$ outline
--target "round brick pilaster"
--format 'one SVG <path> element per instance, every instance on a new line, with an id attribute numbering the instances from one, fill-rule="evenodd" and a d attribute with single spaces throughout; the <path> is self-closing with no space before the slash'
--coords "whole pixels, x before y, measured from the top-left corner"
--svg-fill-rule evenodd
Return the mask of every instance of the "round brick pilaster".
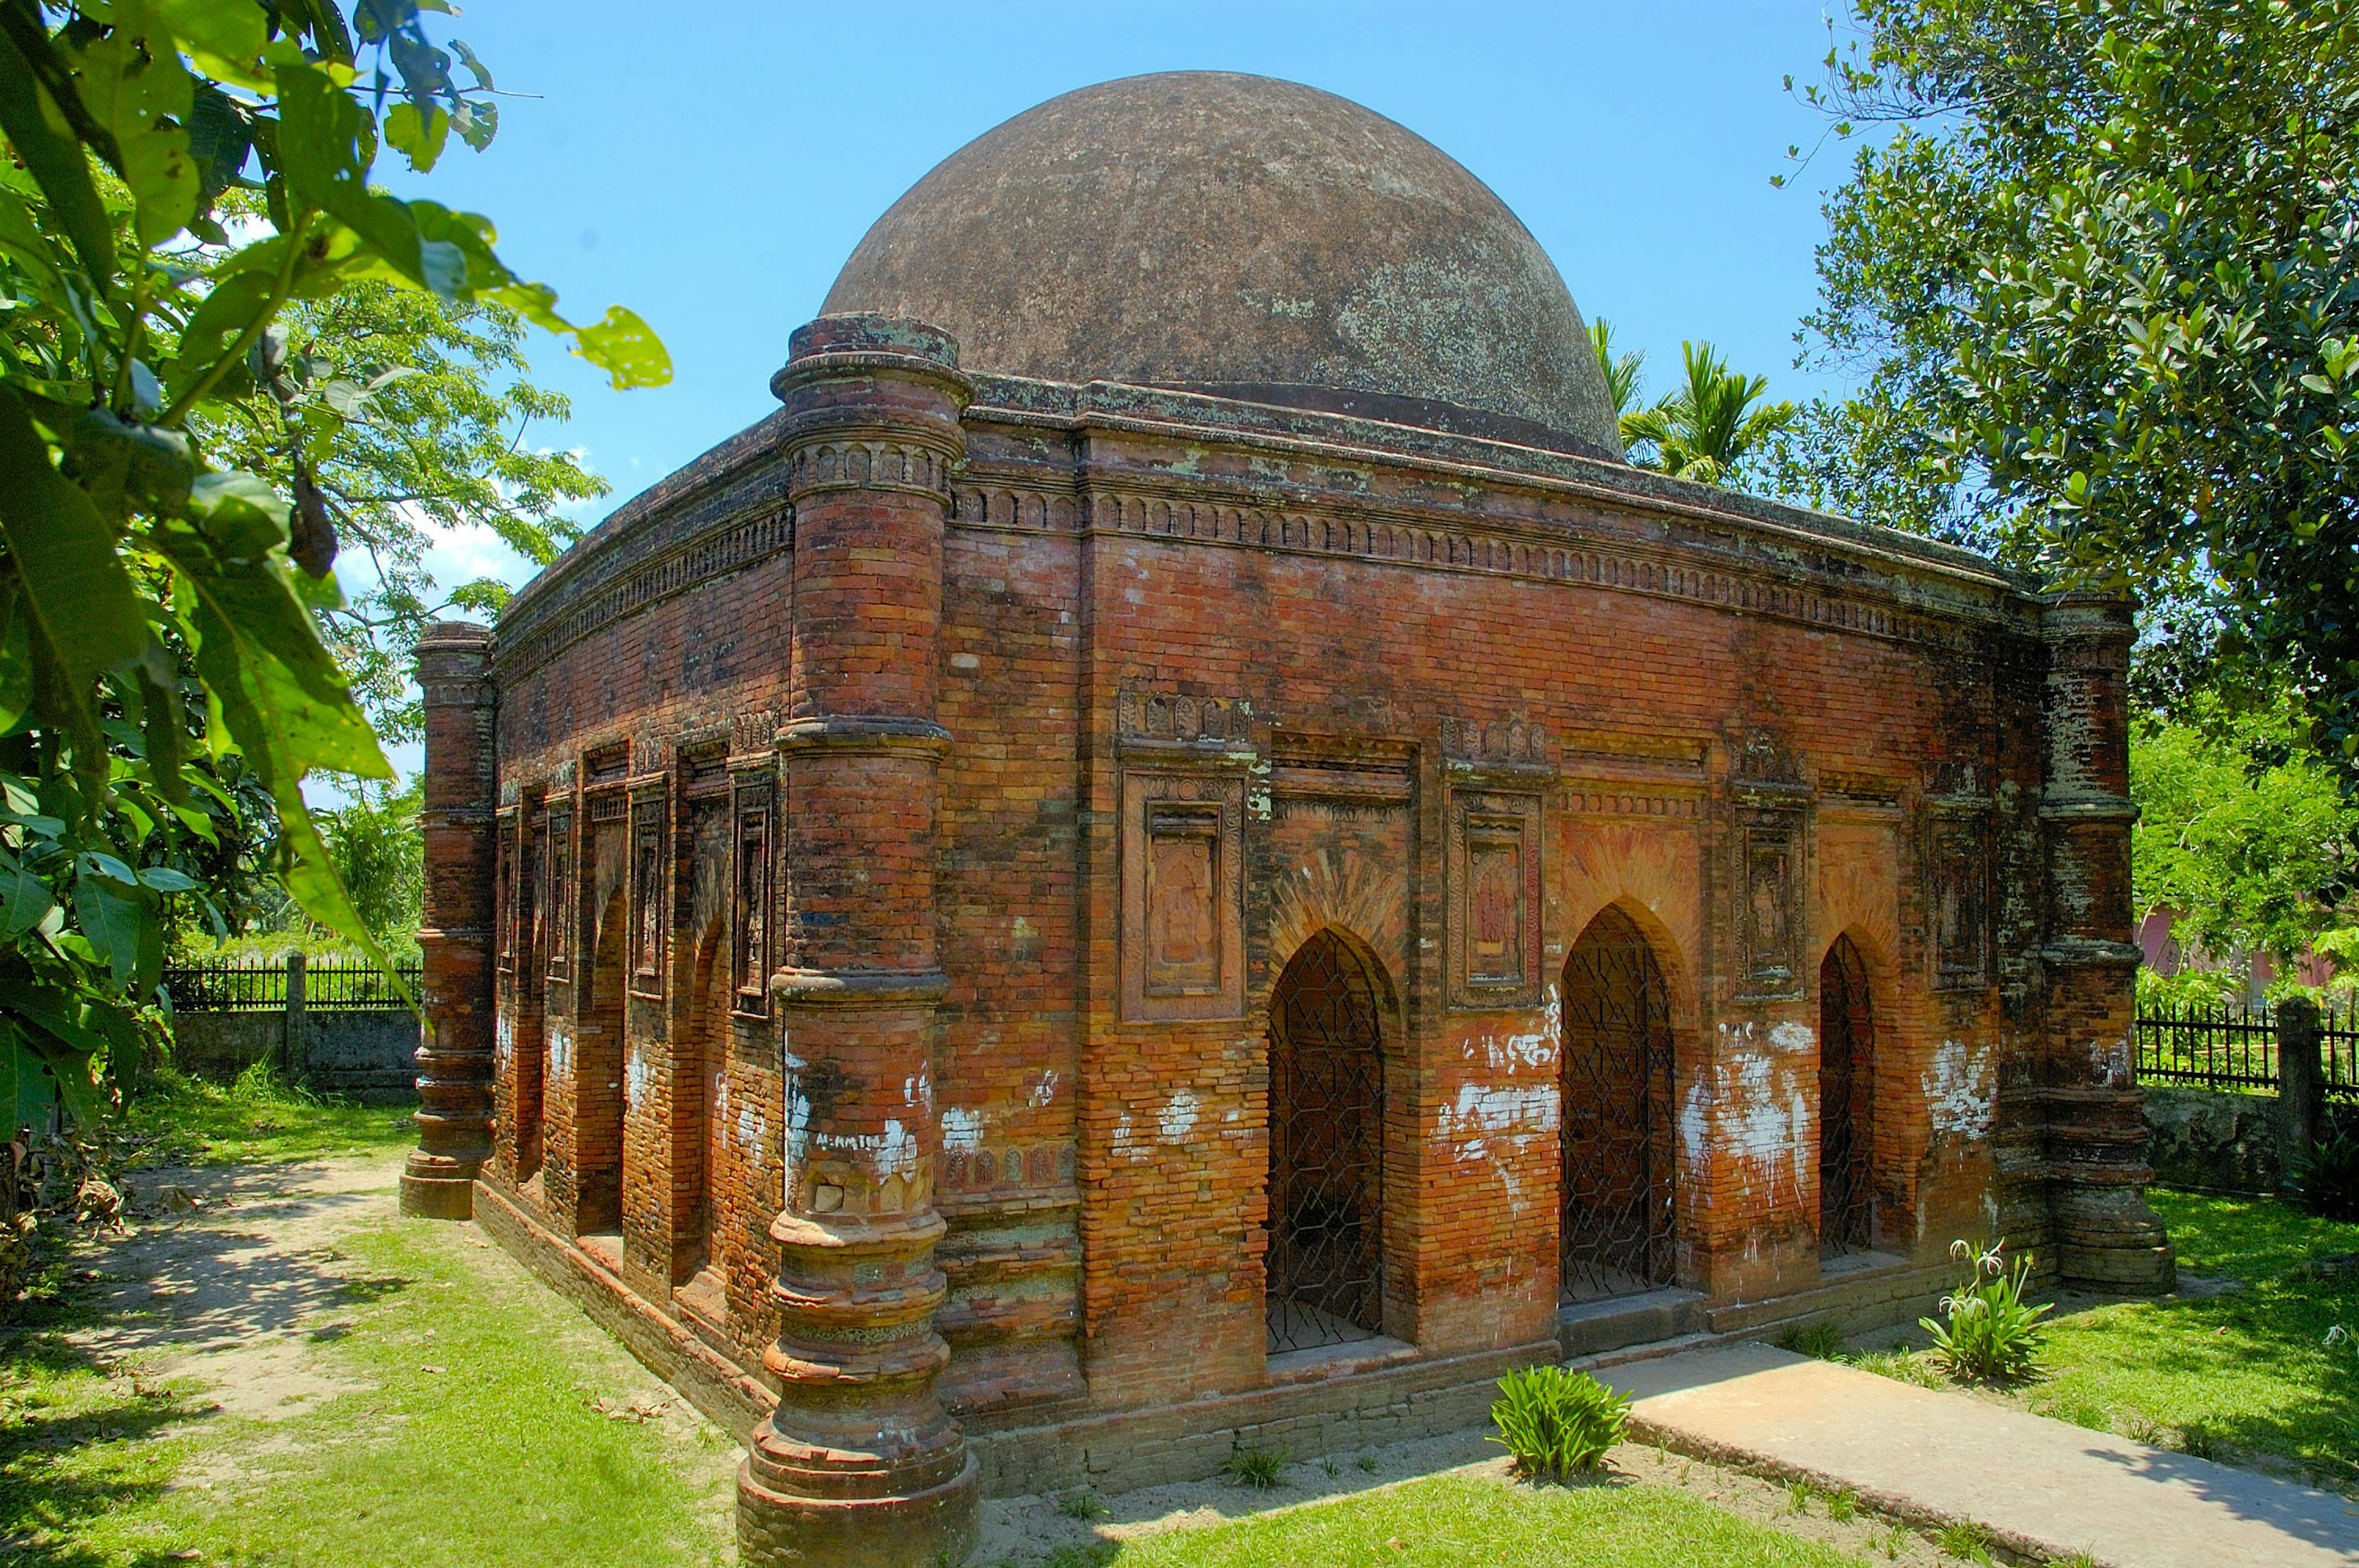
<path id="1" fill-rule="evenodd" d="M 401 1180 L 400 1209 L 407 1214 L 446 1218 L 471 1218 L 473 1180 L 493 1152 L 495 961 L 495 694 L 488 676 L 490 631 L 473 623 L 443 622 L 428 628 L 416 649 L 425 716 L 425 773 L 420 826 L 425 862 L 421 932 L 424 1037 L 417 1054 L 419 1146 L 408 1155 Z"/>
<path id="2" fill-rule="evenodd" d="M 764 1361 L 781 1389 L 777 1409 L 755 1433 L 737 1493 L 740 1552 L 748 1563 L 826 1563 L 853 1568 L 911 1568 L 962 1559 L 974 1539 L 978 1468 L 933 1387 L 950 1354 L 932 1320 L 947 1292 L 933 1250 L 945 1227 L 932 1203 L 939 1130 L 932 1104 L 935 1011 L 947 985 L 937 962 L 934 891 L 939 764 L 951 741 L 937 719 L 947 476 L 964 453 L 960 415 L 971 392 L 950 336 L 924 324 L 872 316 L 824 317 L 799 330 L 773 386 L 788 409 L 784 442 L 795 521 L 790 719 L 779 736 L 789 909 L 788 964 L 771 979 L 787 1075 L 786 1206 L 770 1228 L 781 1257 L 773 1293 L 781 1327 Z"/>
<path id="3" fill-rule="evenodd" d="M 2131 601 L 2114 594 L 2066 593 L 2045 601 L 2041 625 L 2049 657 L 2045 713 L 2046 777 L 2040 806 L 2047 860 L 2046 1035 L 2039 1081 L 2046 1131 L 2050 1213 L 2060 1273 L 2068 1280 L 2123 1292 L 2168 1291 L 2176 1281 L 2168 1232 L 2143 1197 L 2153 1174 L 2144 1157 L 2147 1136 L 2130 1065 L 2137 964 L 2130 883 L 2130 829 L 2137 812 L 2127 795 L 2127 668 L 2136 630 Z"/>

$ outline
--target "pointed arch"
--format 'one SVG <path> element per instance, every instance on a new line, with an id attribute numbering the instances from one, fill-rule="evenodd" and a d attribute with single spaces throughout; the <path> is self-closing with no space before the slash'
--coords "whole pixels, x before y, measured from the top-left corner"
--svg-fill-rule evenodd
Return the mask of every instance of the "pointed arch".
<path id="1" fill-rule="evenodd" d="M 1879 1193 L 1876 1166 L 1877 1022 L 1869 963 L 1859 943 L 1847 932 L 1831 942 L 1820 966 L 1818 1177 L 1820 1199 L 1819 1235 L 1822 1256 L 1868 1250 L 1875 1245 Z"/>
<path id="2" fill-rule="evenodd" d="M 1633 908 L 1618 901 L 1597 911 L 1567 954 L 1560 985 L 1562 1180 L 1560 1240 L 1561 1293 L 1573 1300 L 1606 1297 L 1666 1286 L 1676 1279 L 1676 1074 L 1672 994 L 1665 965 Z"/>
<path id="3" fill-rule="evenodd" d="M 1376 1336 L 1384 1330 L 1385 1251 L 1386 1045 L 1393 1008 L 1389 979 L 1364 942 L 1335 927 L 1321 927 L 1299 945 L 1274 981 L 1268 1000 L 1269 1141 L 1266 1348 L 1273 1354 Z"/>

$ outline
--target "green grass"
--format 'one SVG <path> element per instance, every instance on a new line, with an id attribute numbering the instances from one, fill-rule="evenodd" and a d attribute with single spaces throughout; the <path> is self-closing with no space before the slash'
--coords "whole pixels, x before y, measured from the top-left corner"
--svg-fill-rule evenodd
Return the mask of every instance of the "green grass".
<path id="1" fill-rule="evenodd" d="M 142 1145 L 141 1162 L 181 1164 L 279 1163 L 350 1154 L 364 1154 L 408 1146 L 416 1136 L 409 1107 L 371 1108 L 321 1098 L 279 1081 L 257 1064 L 231 1086 L 215 1085 L 163 1069 L 127 1105 L 114 1130 Z"/>
<path id="2" fill-rule="evenodd" d="M 2149 1198 L 2169 1226 L 2182 1268 L 2194 1274 L 2243 1281 L 2247 1288 L 2221 1295 L 2109 1304 L 2055 1322 L 2042 1358 L 2049 1375 L 2015 1396 L 2027 1408 L 2082 1424 L 2227 1460 L 2267 1454 L 2288 1460 L 2345 1489 L 2359 1484 L 2359 1357 L 2323 1342 L 2335 1324 L 2359 1330 L 2359 1277 L 2313 1281 L 2293 1274 L 2310 1256 L 2359 1252 L 2359 1226 L 2315 1219 L 2276 1201 L 2155 1191 Z"/>
<path id="3" fill-rule="evenodd" d="M 1060 1568 L 1263 1568 L 1271 1563 L 1384 1563 L 1407 1568 L 1456 1568 L 1474 1564 L 1526 1568 L 1832 1568 L 1857 1562 L 1842 1552 L 1744 1520 L 1676 1491 L 1641 1485 L 1525 1486 L 1484 1475 L 1444 1475 L 1352 1498 L 1203 1529 L 1150 1536 L 1064 1555 Z"/>
<path id="4" fill-rule="evenodd" d="M 190 1552 L 207 1564 L 546 1568 L 549 1563 L 690 1564 L 721 1562 L 726 1516 L 698 1505 L 726 1484 L 727 1437 L 700 1426 L 704 1449 L 591 1410 L 590 1400 L 625 1389 L 626 1357 L 558 1298 L 532 1287 L 492 1291 L 461 1252 L 466 1231 L 429 1221 L 397 1221 L 337 1244 L 361 1269 L 311 1336 L 326 1374 L 366 1388 L 337 1395 L 303 1414 L 273 1422 L 220 1411 L 192 1380 L 160 1389 L 96 1368 L 57 1333 L 87 1311 L 71 1297 L 44 1299 L 34 1329 L 0 1346 L 0 1558 L 66 1568 L 149 1568 Z"/>

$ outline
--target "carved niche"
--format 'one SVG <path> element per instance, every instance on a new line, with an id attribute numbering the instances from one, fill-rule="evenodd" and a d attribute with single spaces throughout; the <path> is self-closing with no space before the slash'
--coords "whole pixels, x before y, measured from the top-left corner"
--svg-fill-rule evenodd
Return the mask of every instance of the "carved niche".
<path id="1" fill-rule="evenodd" d="M 1446 920 L 1452 1005 L 1462 1008 L 1527 1007 L 1538 1003 L 1541 898 L 1540 831 L 1541 795 L 1537 793 L 1463 787 L 1452 789 L 1449 816 L 1449 896 Z"/>
<path id="2" fill-rule="evenodd" d="M 1481 723 L 1444 718 L 1439 733 L 1447 784 L 1445 939 L 1449 1004 L 1463 1010 L 1538 1006 L 1541 993 L 1541 823 L 1543 797 L 1557 783 L 1547 729 L 1514 718 Z"/>
<path id="3" fill-rule="evenodd" d="M 769 1010 L 767 983 L 771 959 L 770 936 L 773 922 L 771 862 L 773 850 L 774 772 L 766 762 L 759 769 L 740 770 L 734 781 L 734 863 L 732 872 L 732 933 L 733 1011 L 745 1016 L 766 1016 Z"/>
<path id="4" fill-rule="evenodd" d="M 1757 728 L 1748 730 L 1737 756 L 1734 791 L 1737 807 L 1736 861 L 1737 920 L 1741 961 L 1741 994 L 1751 999 L 1790 998 L 1801 994 L 1802 893 L 1807 828 L 1817 794 L 1805 777 L 1800 760 L 1775 731 Z"/>
<path id="5" fill-rule="evenodd" d="M 1746 993 L 1756 997 L 1791 995 L 1798 988 L 1799 854 L 1798 825 L 1764 812 L 1762 818 L 1745 826 L 1741 835 L 1742 913 Z"/>
<path id="6" fill-rule="evenodd" d="M 1991 803 L 1984 792 L 1983 771 L 1973 762 L 1944 762 L 1933 769 L 1925 831 L 1928 942 L 1937 990 L 1977 989 L 1987 982 L 1989 973 L 1990 880 L 1989 816 Z"/>
<path id="7" fill-rule="evenodd" d="M 545 855 L 547 898 L 541 902 L 540 941 L 538 945 L 545 957 L 549 978 L 560 980 L 570 979 L 570 962 L 577 918 L 573 875 L 574 849 L 571 806 L 550 808 L 547 821 Z"/>
<path id="8" fill-rule="evenodd" d="M 1123 776 L 1121 971 L 1125 1018 L 1142 1021 L 1234 1018 L 1244 1013 L 1243 871 L 1244 777 L 1234 770 L 1192 772 L 1125 770 Z"/>
<path id="9" fill-rule="evenodd" d="M 635 994 L 658 996 L 662 993 L 665 950 L 670 908 L 666 893 L 667 800 L 659 786 L 650 793 L 636 795 L 631 803 L 630 973 L 630 988 Z"/>

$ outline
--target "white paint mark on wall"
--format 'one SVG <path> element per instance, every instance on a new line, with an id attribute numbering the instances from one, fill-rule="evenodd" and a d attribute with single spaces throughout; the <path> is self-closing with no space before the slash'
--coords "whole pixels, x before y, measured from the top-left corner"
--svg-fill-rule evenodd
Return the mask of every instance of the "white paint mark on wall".
<path id="1" fill-rule="evenodd" d="M 1178 1145 L 1185 1142 L 1194 1127 L 1200 1104 L 1196 1095 L 1184 1088 L 1176 1093 L 1158 1115 L 1158 1141 L 1167 1145 Z"/>
<path id="2" fill-rule="evenodd" d="M 514 1055 L 514 1025 L 512 1018 L 502 1012 L 495 1017 L 495 1054 L 500 1067 L 505 1071 L 512 1062 Z"/>
<path id="3" fill-rule="evenodd" d="M 1518 1142 L 1528 1138 L 1554 1134 L 1559 1123 L 1560 1103 L 1558 1085 L 1552 1082 L 1528 1086 L 1462 1084 L 1454 1100 L 1441 1106 L 1438 1124 L 1438 1138 L 1451 1147 L 1453 1159 L 1462 1161 L 1484 1158 L 1489 1152 L 1488 1141 L 1500 1138 Z"/>
<path id="4" fill-rule="evenodd" d="M 880 1179 L 896 1175 L 913 1180 L 918 1169 L 919 1150 L 917 1139 L 899 1120 L 888 1119 L 879 1141 L 875 1168 Z"/>
<path id="5" fill-rule="evenodd" d="M 551 1020 L 548 1026 L 548 1047 L 550 1076 L 561 1080 L 571 1074 L 574 1057 L 574 1042 L 570 1025 L 562 1020 Z"/>
<path id="6" fill-rule="evenodd" d="M 1125 1110 L 1112 1130 L 1111 1147 L 1114 1157 L 1137 1162 L 1147 1157 L 1149 1150 L 1137 1142 L 1130 1116 Z"/>
<path id="7" fill-rule="evenodd" d="M 930 1113 L 933 1108 L 933 1092 L 928 1074 L 924 1070 L 904 1080 L 905 1105 Z"/>
<path id="8" fill-rule="evenodd" d="M 766 1162 L 766 1123 L 756 1107 L 749 1104 L 740 1109 L 737 1119 L 738 1139 L 753 1168 L 758 1173 Z"/>
<path id="9" fill-rule="evenodd" d="M 1033 1083 L 1028 1095 L 1028 1104 L 1033 1108 L 1046 1108 L 1055 1098 L 1059 1078 L 1055 1068 L 1045 1069 Z"/>
<path id="10" fill-rule="evenodd" d="M 1987 1050 L 1977 1053 L 1964 1041 L 1942 1039 L 1919 1081 L 1927 1103 L 1933 1132 L 1973 1139 L 1987 1136 L 1994 1123 L 1995 1083 Z"/>
<path id="11" fill-rule="evenodd" d="M 648 1096 L 652 1082 L 652 1072 L 643 1051 L 634 1047 L 627 1067 L 625 1077 L 625 1108 L 634 1112 L 640 1110 Z"/>
<path id="12" fill-rule="evenodd" d="M 975 1152 L 980 1149 L 984 1124 L 983 1116 L 975 1111 L 961 1108 L 949 1108 L 942 1112 L 941 1122 L 943 1147 L 946 1152 L 960 1153 Z"/>

